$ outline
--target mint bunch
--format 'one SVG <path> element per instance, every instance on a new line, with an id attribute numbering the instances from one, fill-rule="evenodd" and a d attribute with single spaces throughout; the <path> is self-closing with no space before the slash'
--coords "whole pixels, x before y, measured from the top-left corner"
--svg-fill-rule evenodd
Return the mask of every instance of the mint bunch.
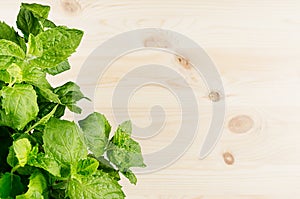
<path id="1" fill-rule="evenodd" d="M 68 82 L 54 89 L 46 79 L 46 74 L 55 75 L 70 69 L 68 59 L 81 42 L 83 32 L 79 30 L 56 25 L 47 18 L 50 10 L 49 6 L 22 3 L 17 19 L 17 27 L 21 32 L 16 31 L 5 23 L 0 21 L 0 157 L 0 198 L 34 199 L 47 198 L 88 198 L 113 199 L 124 198 L 125 196 L 118 182 L 121 173 L 135 185 L 137 180 L 130 167 L 144 167 L 140 145 L 131 138 L 131 123 L 127 121 L 118 126 L 113 136 L 111 134 L 111 127 L 104 115 L 95 112 L 77 123 L 61 119 L 67 109 L 75 113 L 81 114 L 81 108 L 75 104 L 80 100 L 86 98 L 74 82 Z"/>

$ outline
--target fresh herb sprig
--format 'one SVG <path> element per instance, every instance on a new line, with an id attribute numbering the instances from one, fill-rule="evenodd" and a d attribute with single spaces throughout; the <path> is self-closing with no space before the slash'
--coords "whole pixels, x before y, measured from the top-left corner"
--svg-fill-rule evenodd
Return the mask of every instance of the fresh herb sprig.
<path id="1" fill-rule="evenodd" d="M 77 123 L 61 119 L 67 108 L 72 112 L 80 114 L 82 109 L 75 104 L 80 100 L 85 98 L 78 85 L 73 82 L 68 82 L 61 86 L 53 88 L 46 78 L 47 74 L 56 75 L 70 69 L 68 59 L 80 44 L 83 34 L 80 30 L 68 28 L 64 26 L 57 26 L 47 18 L 51 7 L 38 4 L 28 4 L 22 3 L 17 18 L 17 27 L 21 32 L 16 31 L 4 22 L 0 22 L 0 157 L 0 198 L 34 199 L 47 198 L 84 198 L 117 199 L 126 197 L 119 184 L 120 172 L 129 179 L 131 183 L 136 184 L 137 180 L 130 167 L 144 167 L 140 145 L 131 138 L 131 123 L 127 121 L 119 125 L 112 138 L 110 138 L 111 127 L 104 115 L 95 112 Z"/>

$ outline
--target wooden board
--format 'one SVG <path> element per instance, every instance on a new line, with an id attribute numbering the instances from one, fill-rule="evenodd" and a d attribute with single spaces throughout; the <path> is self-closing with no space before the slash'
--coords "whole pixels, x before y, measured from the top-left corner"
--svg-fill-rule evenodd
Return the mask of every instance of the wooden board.
<path id="1" fill-rule="evenodd" d="M 94 100 L 96 109 L 104 113 L 116 126 L 111 106 L 112 92 L 121 77 L 133 67 L 153 62 L 171 66 L 186 78 L 198 99 L 201 124 L 192 145 L 186 153 L 171 166 L 155 172 L 138 175 L 138 186 L 133 186 L 123 180 L 124 189 L 129 199 L 263 199 L 296 198 L 300 197 L 300 103 L 300 58 L 300 2 L 296 0 L 250 0 L 233 1 L 209 0 L 139 0 L 110 1 L 100 0 L 43 0 L 35 1 L 23 0 L 27 2 L 38 2 L 51 5 L 52 9 L 50 18 L 57 23 L 84 30 L 85 34 L 83 41 L 77 53 L 71 58 L 72 70 L 63 75 L 58 75 L 56 79 L 49 77 L 55 86 L 61 84 L 68 80 L 75 80 L 86 58 L 99 45 L 113 36 L 130 30 L 149 27 L 169 29 L 185 35 L 199 44 L 211 58 L 220 72 L 225 88 L 226 116 L 223 134 L 214 151 L 204 160 L 199 159 L 200 148 L 211 119 L 211 106 L 208 94 L 199 75 L 193 71 L 185 68 L 173 55 L 149 51 L 142 53 L 133 53 L 123 57 L 111 65 L 108 71 L 99 82 Z M 135 94 L 129 104 L 129 108 L 132 121 L 139 126 L 147 126 L 151 121 L 150 109 L 155 103 L 165 107 L 167 121 L 161 134 L 152 138 L 140 140 L 144 153 L 153 152 L 169 144 L 175 136 L 181 119 L 180 107 L 173 95 L 156 87 L 150 87 Z M 20 1 L 2 0 L 0 4 L 0 19 L 11 23 L 15 21 Z M 188 81 L 193 77 L 200 81 Z M 70 113 L 65 117 L 73 117 Z M 85 88 L 90 85 L 80 85 Z"/>

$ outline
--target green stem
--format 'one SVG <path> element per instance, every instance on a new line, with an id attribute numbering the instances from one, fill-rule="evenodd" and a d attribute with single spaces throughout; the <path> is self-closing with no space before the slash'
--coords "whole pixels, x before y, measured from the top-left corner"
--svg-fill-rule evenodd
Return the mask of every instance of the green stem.
<path id="1" fill-rule="evenodd" d="M 21 167 L 19 164 L 17 165 L 16 166 L 12 168 L 11 173 L 12 174 L 19 168 Z"/>
<path id="2" fill-rule="evenodd" d="M 42 118 L 32 126 L 28 129 L 26 129 L 28 130 L 24 132 L 28 134 L 29 134 L 31 130 L 32 130 L 39 125 L 46 123 L 51 117 L 55 112 L 58 106 L 58 103 L 52 110 L 52 111 Z"/>

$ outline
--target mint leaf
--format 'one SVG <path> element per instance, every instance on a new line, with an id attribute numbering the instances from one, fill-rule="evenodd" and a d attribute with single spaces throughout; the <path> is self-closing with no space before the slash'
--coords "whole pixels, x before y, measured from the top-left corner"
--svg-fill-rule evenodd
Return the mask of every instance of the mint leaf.
<path id="1" fill-rule="evenodd" d="M 28 158 L 28 157 L 30 153 L 32 148 L 31 144 L 27 138 L 23 138 L 13 142 L 13 145 L 14 151 L 18 160 L 20 166 L 23 167 L 26 165 Z"/>
<path id="2" fill-rule="evenodd" d="M 132 124 L 130 120 L 126 121 L 125 121 L 120 124 L 119 127 L 122 131 L 127 133 L 127 134 L 131 135 L 132 131 Z"/>
<path id="3" fill-rule="evenodd" d="M 43 199 L 47 188 L 47 182 L 45 178 L 41 172 L 37 170 L 30 176 L 29 186 L 28 184 L 28 190 L 25 194 L 16 196 L 16 199 Z"/>
<path id="4" fill-rule="evenodd" d="M 20 59 L 24 59 L 25 58 L 25 54 L 21 47 L 19 46 L 15 43 L 14 42 L 2 39 L 0 39 L 0 56 L 8 56 L 15 57 Z"/>
<path id="5" fill-rule="evenodd" d="M 3 70 L 7 69 L 7 67 L 11 65 L 15 60 L 15 58 L 11 56 L 6 56 L 0 55 L 0 69 Z"/>
<path id="6" fill-rule="evenodd" d="M 28 133 L 35 128 L 41 126 L 39 125 L 43 125 L 46 124 L 55 113 L 57 109 L 58 105 L 56 105 L 52 110 L 52 111 L 47 114 L 40 119 L 34 124 L 29 128 L 27 130 L 25 133 Z"/>
<path id="7" fill-rule="evenodd" d="M 54 158 L 51 157 L 44 154 L 45 153 L 40 153 L 38 152 L 38 148 L 39 147 L 35 146 L 30 153 L 28 159 L 28 165 L 35 167 L 41 168 L 47 171 L 53 175 L 59 177 L 61 176 L 60 172 L 61 168 L 61 166 L 56 162 Z"/>
<path id="8" fill-rule="evenodd" d="M 66 61 L 64 61 L 60 63 L 56 66 L 52 68 L 46 68 L 46 72 L 51 75 L 56 75 L 66 71 L 70 69 L 71 67 L 69 62 L 68 61 L 67 59 Z"/>
<path id="9" fill-rule="evenodd" d="M 39 85 L 39 86 L 36 87 L 39 89 L 37 89 L 40 94 L 46 99 L 50 102 L 54 102 L 59 104 L 61 103 L 57 95 L 53 93 L 52 89 L 46 88 Z"/>
<path id="10" fill-rule="evenodd" d="M 135 185 L 136 185 L 137 181 L 137 179 L 135 175 L 131 170 L 128 170 L 121 173 L 131 182 L 129 183 L 131 183 Z"/>
<path id="11" fill-rule="evenodd" d="M 62 103 L 65 104 L 73 104 L 82 99 L 85 98 L 85 97 L 81 91 L 79 86 L 73 82 L 67 82 L 65 84 L 54 89 L 54 93 L 56 93 L 60 98 Z"/>
<path id="12" fill-rule="evenodd" d="M 42 30 L 42 28 L 39 22 L 38 17 L 37 19 L 31 11 L 21 7 L 21 8 L 17 17 L 17 27 L 21 30 L 24 35 L 25 40 L 27 41 L 30 34 L 30 33 L 34 35 L 35 36 L 39 34 Z"/>
<path id="13" fill-rule="evenodd" d="M 35 168 L 27 165 L 23 166 L 25 167 L 18 167 L 16 170 L 17 173 L 21 176 L 28 176 L 32 174 L 35 170 Z"/>
<path id="14" fill-rule="evenodd" d="M 57 27 L 53 21 L 52 23 L 52 21 L 47 19 L 43 19 L 42 21 L 41 19 L 41 22 L 44 28 L 53 28 Z"/>
<path id="15" fill-rule="evenodd" d="M 22 3 L 21 8 L 23 8 L 31 12 L 35 18 L 37 18 L 42 26 L 42 29 L 47 28 L 53 28 L 57 26 L 51 21 L 47 19 L 50 11 L 50 6 L 43 5 L 37 4 L 30 4 Z"/>
<path id="16" fill-rule="evenodd" d="M 54 90 L 54 92 L 60 96 L 60 99 L 62 103 L 66 105 L 70 105 L 74 104 L 85 97 L 80 90 L 79 86 L 78 86 L 72 82 L 69 82 L 67 83 L 61 87 L 57 93 L 57 89 Z M 65 93 L 64 95 L 60 94 L 63 92 L 64 93 Z"/>
<path id="17" fill-rule="evenodd" d="M 16 31 L 11 27 L 6 24 L 7 23 L 1 22 L 0 23 L 0 39 L 3 39 L 11 41 L 15 43 L 20 46 L 23 50 L 24 51 L 26 51 L 26 45 L 24 39 L 20 37 Z"/>
<path id="18" fill-rule="evenodd" d="M 6 83 L 12 84 L 17 83 L 21 83 L 22 81 L 22 71 L 20 67 L 16 64 L 14 64 L 14 63 L 10 65 L 6 70 L 8 76 L 5 78 L 9 78 L 5 80 L 10 80 L 7 82 Z"/>
<path id="19" fill-rule="evenodd" d="M 15 196 L 22 193 L 24 189 L 24 187 L 22 183 L 21 184 L 21 179 L 19 176 L 9 173 L 5 173 L 0 179 L 0 198 L 15 198 Z"/>
<path id="20" fill-rule="evenodd" d="M 126 142 L 126 146 L 119 146 L 111 143 L 109 146 L 109 150 L 107 151 L 107 155 L 110 161 L 119 168 L 121 172 L 126 171 L 130 168 L 133 167 L 143 167 L 147 166 L 143 163 L 143 158 L 141 153 L 139 144 L 133 140 L 129 138 Z"/>
<path id="21" fill-rule="evenodd" d="M 47 19 L 48 17 L 48 15 L 50 11 L 50 6 L 47 6 L 34 3 L 32 4 L 23 3 L 21 4 L 21 8 L 22 8 L 26 9 L 32 12 L 35 16 Z"/>
<path id="22" fill-rule="evenodd" d="M 18 160 L 15 153 L 13 146 L 12 145 L 9 149 L 9 153 L 7 157 L 7 162 L 11 167 L 15 167 L 18 163 Z"/>
<path id="23" fill-rule="evenodd" d="M 4 22 L 0 22 L 0 39 L 3 39 L 11 41 L 17 43 L 15 44 L 19 44 L 18 35 L 16 31 L 11 27 L 9 26 Z"/>
<path id="24" fill-rule="evenodd" d="M 75 52 L 76 48 L 78 47 L 83 35 L 82 31 L 74 29 L 68 29 L 64 27 L 56 27 L 43 32 L 37 36 L 37 39 L 41 41 L 43 45 L 43 54 L 42 56 L 32 60 L 32 63 L 44 69 L 47 68 L 51 68 L 55 67 L 59 64 L 67 59 L 71 54 Z"/>
<path id="25" fill-rule="evenodd" d="M 90 198 L 117 199 L 121 199 L 125 198 L 125 196 L 121 189 L 121 187 L 115 180 L 111 178 L 108 174 L 101 171 L 97 171 L 94 175 L 86 177 L 83 177 L 80 181 L 76 179 L 71 179 L 67 187 L 67 196 L 71 198 Z"/>
<path id="26" fill-rule="evenodd" d="M 140 145 L 130 137 L 130 134 L 124 131 L 123 132 L 124 126 L 120 125 L 115 134 L 111 140 L 107 151 L 107 155 L 110 161 L 119 168 L 121 172 L 127 171 L 129 168 L 134 167 L 143 167 L 147 166 L 143 163 L 143 157 L 142 157 Z M 125 125 L 126 127 L 127 130 L 128 126 L 129 125 Z"/>
<path id="27" fill-rule="evenodd" d="M 31 65 L 27 65 L 23 70 L 23 81 L 24 81 L 31 84 L 35 86 L 39 89 L 39 93 L 46 99 L 51 102 L 60 103 L 60 101 L 58 97 L 52 90 L 53 90 L 51 86 L 48 82 L 46 78 L 46 73 L 44 72 L 39 68 L 30 66 Z"/>
<path id="28" fill-rule="evenodd" d="M 104 152 L 108 142 L 110 130 L 111 129 L 110 125 L 104 115 L 95 112 L 91 114 L 83 120 L 79 121 L 79 124 L 82 129 L 84 133 L 85 141 L 90 151 L 97 157 L 98 157 L 102 156 Z"/>
<path id="29" fill-rule="evenodd" d="M 92 158 L 86 158 L 88 159 L 81 160 L 78 162 L 77 167 L 77 173 L 84 176 L 87 176 L 91 175 L 96 172 L 97 169 L 99 165 L 99 163 L 96 159 Z"/>
<path id="30" fill-rule="evenodd" d="M 43 52 L 43 46 L 41 41 L 32 34 L 29 35 L 28 44 L 27 52 L 26 55 L 27 53 L 27 58 L 31 59 L 42 56 Z"/>
<path id="31" fill-rule="evenodd" d="M 107 173 L 114 179 L 117 181 L 121 180 L 120 179 L 119 171 L 115 169 L 113 165 L 107 160 L 102 156 L 100 157 L 97 158 L 97 159 L 99 162 L 99 166 L 98 170 L 101 170 Z"/>
<path id="32" fill-rule="evenodd" d="M 2 106 L 5 111 L 4 115 L 2 111 L 0 114 L 1 118 L 8 123 L 7 125 L 13 128 L 20 130 L 24 128 L 29 121 L 34 120 L 38 113 L 37 96 L 32 86 L 24 84 L 16 84 L 12 87 L 4 87 L 1 91 L 1 96 L 3 97 L 2 102 Z"/>
<path id="33" fill-rule="evenodd" d="M 55 118 L 51 118 L 47 124 L 45 129 L 43 138 L 44 142 L 44 149 L 46 153 L 51 157 L 55 158 L 59 162 L 65 164 L 71 164 L 71 167 L 74 163 L 76 165 L 80 159 L 85 159 L 88 153 L 87 148 L 84 142 L 82 137 L 82 133 L 80 129 L 74 122 L 70 122 L 65 120 L 60 120 Z M 55 142 L 52 141 L 55 140 Z"/>
<path id="34" fill-rule="evenodd" d="M 82 112 L 82 109 L 78 106 L 74 104 L 67 104 L 66 106 L 71 112 L 79 114 Z"/>
<path id="35" fill-rule="evenodd" d="M 73 82 L 67 82 L 67 83 L 61 86 L 54 89 L 54 93 L 58 95 L 62 104 L 68 107 L 69 110 L 75 113 L 81 113 L 81 108 L 79 108 L 76 104 L 78 101 L 84 98 L 87 99 L 80 90 L 80 87 Z"/>
<path id="36" fill-rule="evenodd" d="M 6 83 L 11 83 L 12 81 L 10 74 L 5 70 L 0 70 L 0 81 L 2 81 Z"/>
<path id="37" fill-rule="evenodd" d="M 45 72 L 46 71 L 49 74 L 53 75 L 53 76 L 61 73 L 66 71 L 70 69 L 71 67 L 68 61 L 69 60 L 66 60 L 60 63 L 56 66 L 52 68 L 46 68 Z"/>
<path id="38" fill-rule="evenodd" d="M 57 104 L 56 103 L 46 102 L 42 102 L 38 104 L 40 104 L 40 111 L 38 115 L 38 118 L 41 118 L 45 116 L 50 113 Z M 61 118 L 64 114 L 65 110 L 65 106 L 61 105 L 58 105 L 54 114 L 53 117 L 57 118 Z"/>

